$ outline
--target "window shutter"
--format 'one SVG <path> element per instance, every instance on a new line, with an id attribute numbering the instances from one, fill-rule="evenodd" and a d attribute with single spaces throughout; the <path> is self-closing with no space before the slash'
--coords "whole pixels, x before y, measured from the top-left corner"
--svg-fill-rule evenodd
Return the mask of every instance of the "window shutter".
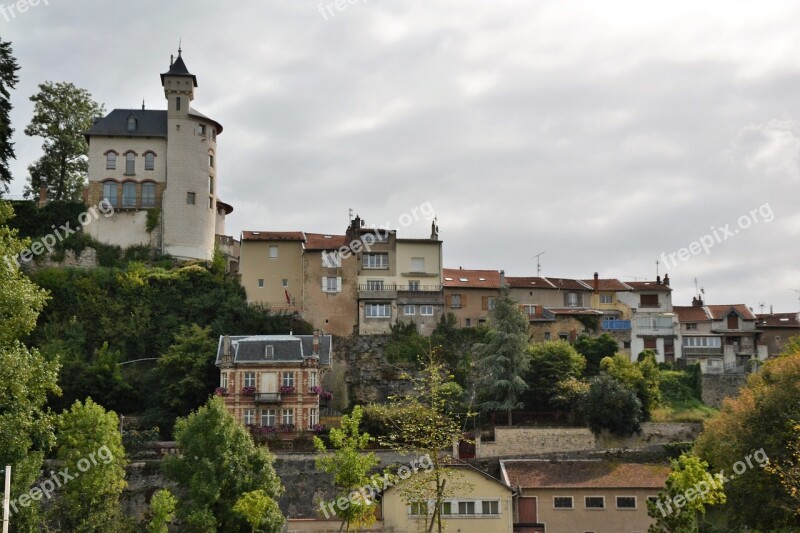
<path id="1" fill-rule="evenodd" d="M 337 277 L 337 292 L 342 292 L 342 279 L 341 277 Z"/>
<path id="2" fill-rule="evenodd" d="M 488 306 L 489 298 L 488 296 L 482 296 L 482 309 L 484 310 L 488 310 Z"/>
<path id="3" fill-rule="evenodd" d="M 451 302 L 452 300 L 451 295 L 447 294 L 449 295 L 445 295 L 446 307 L 451 308 Z"/>
<path id="4" fill-rule="evenodd" d="M 322 287 L 321 287 L 323 292 L 327 292 L 327 279 L 326 277 L 322 277 Z"/>
<path id="5" fill-rule="evenodd" d="M 467 304 L 467 294 L 463 293 L 461 295 L 461 306 L 462 308 L 466 308 Z"/>

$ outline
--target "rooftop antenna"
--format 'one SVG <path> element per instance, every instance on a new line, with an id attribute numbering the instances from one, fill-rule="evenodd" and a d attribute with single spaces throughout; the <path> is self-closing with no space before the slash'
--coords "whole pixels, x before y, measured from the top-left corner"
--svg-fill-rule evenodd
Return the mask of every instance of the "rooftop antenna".
<path id="1" fill-rule="evenodd" d="M 353 219 L 353 209 L 351 208 L 348 209 L 349 217 L 349 221 L 352 221 Z"/>
<path id="2" fill-rule="evenodd" d="M 660 264 L 659 260 L 656 260 L 655 265 L 656 263 L 656 271 L 657 277 L 656 275 L 657 279 L 659 275 L 659 264 Z"/>
<path id="3" fill-rule="evenodd" d="M 183 38 L 179 37 L 179 41 L 178 54 L 180 58 L 182 52 L 182 48 L 181 43 L 182 43 L 182 39 Z"/>
<path id="4" fill-rule="evenodd" d="M 540 277 L 541 270 L 540 261 L 540 256 L 546 253 L 547 252 L 542 252 L 540 253 L 535 255 L 534 257 L 537 261 L 537 277 Z"/>
<path id="5" fill-rule="evenodd" d="M 764 314 L 765 302 L 759 302 L 758 305 L 760 310 L 760 314 Z"/>

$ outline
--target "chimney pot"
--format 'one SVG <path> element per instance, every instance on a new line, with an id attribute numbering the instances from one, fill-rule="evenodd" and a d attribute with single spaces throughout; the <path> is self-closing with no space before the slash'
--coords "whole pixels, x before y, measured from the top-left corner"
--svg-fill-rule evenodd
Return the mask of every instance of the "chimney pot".
<path id="1" fill-rule="evenodd" d="M 593 288 L 595 294 L 599 293 L 599 276 L 597 272 L 595 272 L 593 277 L 594 279 L 594 284 Z"/>

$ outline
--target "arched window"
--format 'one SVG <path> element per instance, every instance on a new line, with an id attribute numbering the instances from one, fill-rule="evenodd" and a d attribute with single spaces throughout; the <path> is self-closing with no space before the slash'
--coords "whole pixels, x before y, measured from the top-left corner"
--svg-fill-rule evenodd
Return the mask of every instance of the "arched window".
<path id="1" fill-rule="evenodd" d="M 132 152 L 128 152 L 126 155 L 126 166 L 125 175 L 135 175 L 135 154 Z"/>
<path id="2" fill-rule="evenodd" d="M 118 204 L 118 190 L 117 183 L 113 181 L 107 181 L 103 183 L 103 198 L 111 205 L 116 207 Z"/>
<path id="3" fill-rule="evenodd" d="M 150 170 L 150 171 L 154 170 L 155 160 L 155 154 L 152 152 L 147 152 L 145 155 L 145 169 L 146 171 Z"/>
<path id="4" fill-rule="evenodd" d="M 136 207 L 136 183 L 132 182 L 123 182 L 122 207 Z"/>
<path id="5" fill-rule="evenodd" d="M 116 168 L 116 160 L 117 156 L 116 152 L 111 151 L 106 154 L 107 156 L 107 162 L 106 169 L 109 170 L 115 170 Z"/>
<path id="6" fill-rule="evenodd" d="M 141 207 L 149 207 L 147 208 L 155 207 L 155 194 L 156 188 L 155 183 L 149 182 L 144 182 L 142 185 L 142 196 Z"/>

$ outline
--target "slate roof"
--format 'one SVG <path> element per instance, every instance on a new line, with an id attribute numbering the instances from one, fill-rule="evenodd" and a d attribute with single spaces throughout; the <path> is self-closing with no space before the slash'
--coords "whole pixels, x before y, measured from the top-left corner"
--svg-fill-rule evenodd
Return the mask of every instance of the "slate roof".
<path id="1" fill-rule="evenodd" d="M 508 485 L 525 489 L 548 488 L 568 489 L 585 488 L 589 489 L 636 488 L 659 489 L 663 487 L 670 472 L 669 466 L 653 464 L 626 463 L 596 460 L 551 461 L 545 460 L 526 460 L 501 460 L 501 470 L 503 479 Z"/>
<path id="2" fill-rule="evenodd" d="M 303 232 L 297 231 L 284 232 L 274 231 L 242 231 L 242 241 L 248 240 L 253 241 L 304 241 L 305 239 Z"/>
<path id="3" fill-rule="evenodd" d="M 161 74 L 161 80 L 163 85 L 165 76 L 179 76 L 190 77 L 192 78 L 194 87 L 198 87 L 196 76 L 190 73 L 183 60 L 179 50 L 178 56 L 175 60 L 170 67 L 169 71 Z"/>
<path id="4" fill-rule="evenodd" d="M 115 136 L 138 137 L 167 137 L 168 128 L 167 119 L 167 111 L 163 110 L 119 109 L 114 109 L 105 117 L 99 118 L 87 132 L 85 136 Z M 128 118 L 132 114 L 137 121 L 136 131 L 128 132 Z"/>
<path id="5" fill-rule="evenodd" d="M 496 270 L 473 270 L 455 269 L 443 268 L 443 283 L 445 288 L 458 288 L 462 287 L 467 288 L 500 289 L 500 272 Z"/>
<path id="6" fill-rule="evenodd" d="M 240 336 L 230 336 L 232 351 L 234 355 L 234 364 L 274 364 L 301 363 L 305 360 L 313 357 L 313 335 L 261 335 L 251 336 L 244 335 Z M 320 335 L 319 340 L 319 357 L 320 365 L 325 366 L 330 365 L 332 352 L 332 335 Z M 216 358 L 216 365 L 221 364 L 224 348 L 224 336 L 220 336 Z M 274 356 L 270 359 L 265 359 L 265 349 L 266 345 L 272 345 L 274 349 Z"/>

